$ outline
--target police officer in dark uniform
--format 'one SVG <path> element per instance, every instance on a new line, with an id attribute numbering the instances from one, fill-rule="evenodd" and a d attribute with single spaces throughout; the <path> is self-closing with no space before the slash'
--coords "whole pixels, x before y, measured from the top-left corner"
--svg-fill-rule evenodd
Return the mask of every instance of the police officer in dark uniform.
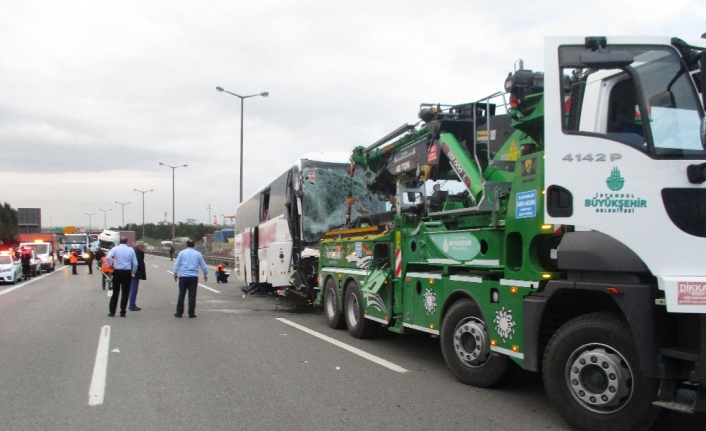
<path id="1" fill-rule="evenodd" d="M 89 275 L 93 273 L 93 264 L 95 256 L 93 252 L 88 246 L 85 250 L 85 260 L 88 266 Z"/>

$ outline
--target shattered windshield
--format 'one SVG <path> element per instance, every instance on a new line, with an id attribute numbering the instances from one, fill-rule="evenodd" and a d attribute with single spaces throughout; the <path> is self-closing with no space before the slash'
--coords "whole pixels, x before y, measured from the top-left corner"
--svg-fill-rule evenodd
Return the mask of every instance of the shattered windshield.
<path id="1" fill-rule="evenodd" d="M 345 164 L 337 167 L 304 168 L 301 173 L 303 221 L 303 236 L 304 242 L 314 242 L 319 240 L 323 235 L 327 231 L 344 226 L 346 218 L 347 208 L 346 200 L 350 187 L 351 181 Z M 384 211 L 384 203 L 371 193 L 366 196 L 362 171 L 357 169 L 353 184 L 353 197 L 355 201 L 351 213 L 351 220 L 363 216 Z"/>

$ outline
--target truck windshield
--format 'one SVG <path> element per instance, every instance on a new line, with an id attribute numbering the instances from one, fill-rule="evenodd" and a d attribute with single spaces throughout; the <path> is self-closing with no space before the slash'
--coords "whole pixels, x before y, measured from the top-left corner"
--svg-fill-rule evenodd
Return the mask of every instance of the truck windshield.
<path id="1" fill-rule="evenodd" d="M 630 52 L 635 61 L 625 69 L 600 69 L 581 67 L 581 54 L 587 50 L 583 47 L 570 46 L 560 48 L 560 59 L 568 85 L 565 86 L 567 99 L 564 130 L 600 134 L 661 158 L 706 158 L 706 151 L 700 139 L 700 128 L 701 114 L 700 105 L 692 79 L 675 50 L 668 47 L 620 46 L 610 46 L 611 49 Z"/>
<path id="2" fill-rule="evenodd" d="M 88 243 L 88 239 L 86 235 L 73 235 L 69 234 L 64 236 L 64 243 L 67 244 L 86 244 Z"/>
<path id="3" fill-rule="evenodd" d="M 334 167 L 324 167 L 304 168 L 301 172 L 303 225 L 303 239 L 305 243 L 318 241 L 323 235 L 327 231 L 344 226 L 346 218 L 347 208 L 346 199 L 350 188 L 351 180 L 348 174 L 346 165 Z M 353 198 L 355 202 L 351 211 L 351 219 L 384 211 L 384 203 L 374 195 L 365 193 L 364 182 L 361 169 L 357 169 L 353 184 Z"/>

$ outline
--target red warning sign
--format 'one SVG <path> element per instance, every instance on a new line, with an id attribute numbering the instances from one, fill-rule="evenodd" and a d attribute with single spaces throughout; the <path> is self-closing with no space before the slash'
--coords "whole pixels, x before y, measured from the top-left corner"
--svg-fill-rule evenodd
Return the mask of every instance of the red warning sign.
<path id="1" fill-rule="evenodd" d="M 702 282 L 678 282 L 678 305 L 706 305 L 706 283 Z"/>

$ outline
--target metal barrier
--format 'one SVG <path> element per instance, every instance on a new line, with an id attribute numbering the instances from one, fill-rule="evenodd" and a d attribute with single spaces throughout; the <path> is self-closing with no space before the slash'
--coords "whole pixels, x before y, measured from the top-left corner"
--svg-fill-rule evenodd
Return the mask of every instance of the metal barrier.
<path id="1" fill-rule="evenodd" d="M 208 254 L 202 253 L 203 257 L 207 264 L 212 265 L 216 265 L 222 262 L 227 262 L 229 268 L 233 268 L 234 264 L 234 259 L 232 256 L 228 256 Z M 169 255 L 168 251 L 157 250 L 147 251 L 146 249 L 145 254 L 165 257 L 169 259 Z M 175 250 L 174 255 L 175 260 L 180 250 Z"/>

